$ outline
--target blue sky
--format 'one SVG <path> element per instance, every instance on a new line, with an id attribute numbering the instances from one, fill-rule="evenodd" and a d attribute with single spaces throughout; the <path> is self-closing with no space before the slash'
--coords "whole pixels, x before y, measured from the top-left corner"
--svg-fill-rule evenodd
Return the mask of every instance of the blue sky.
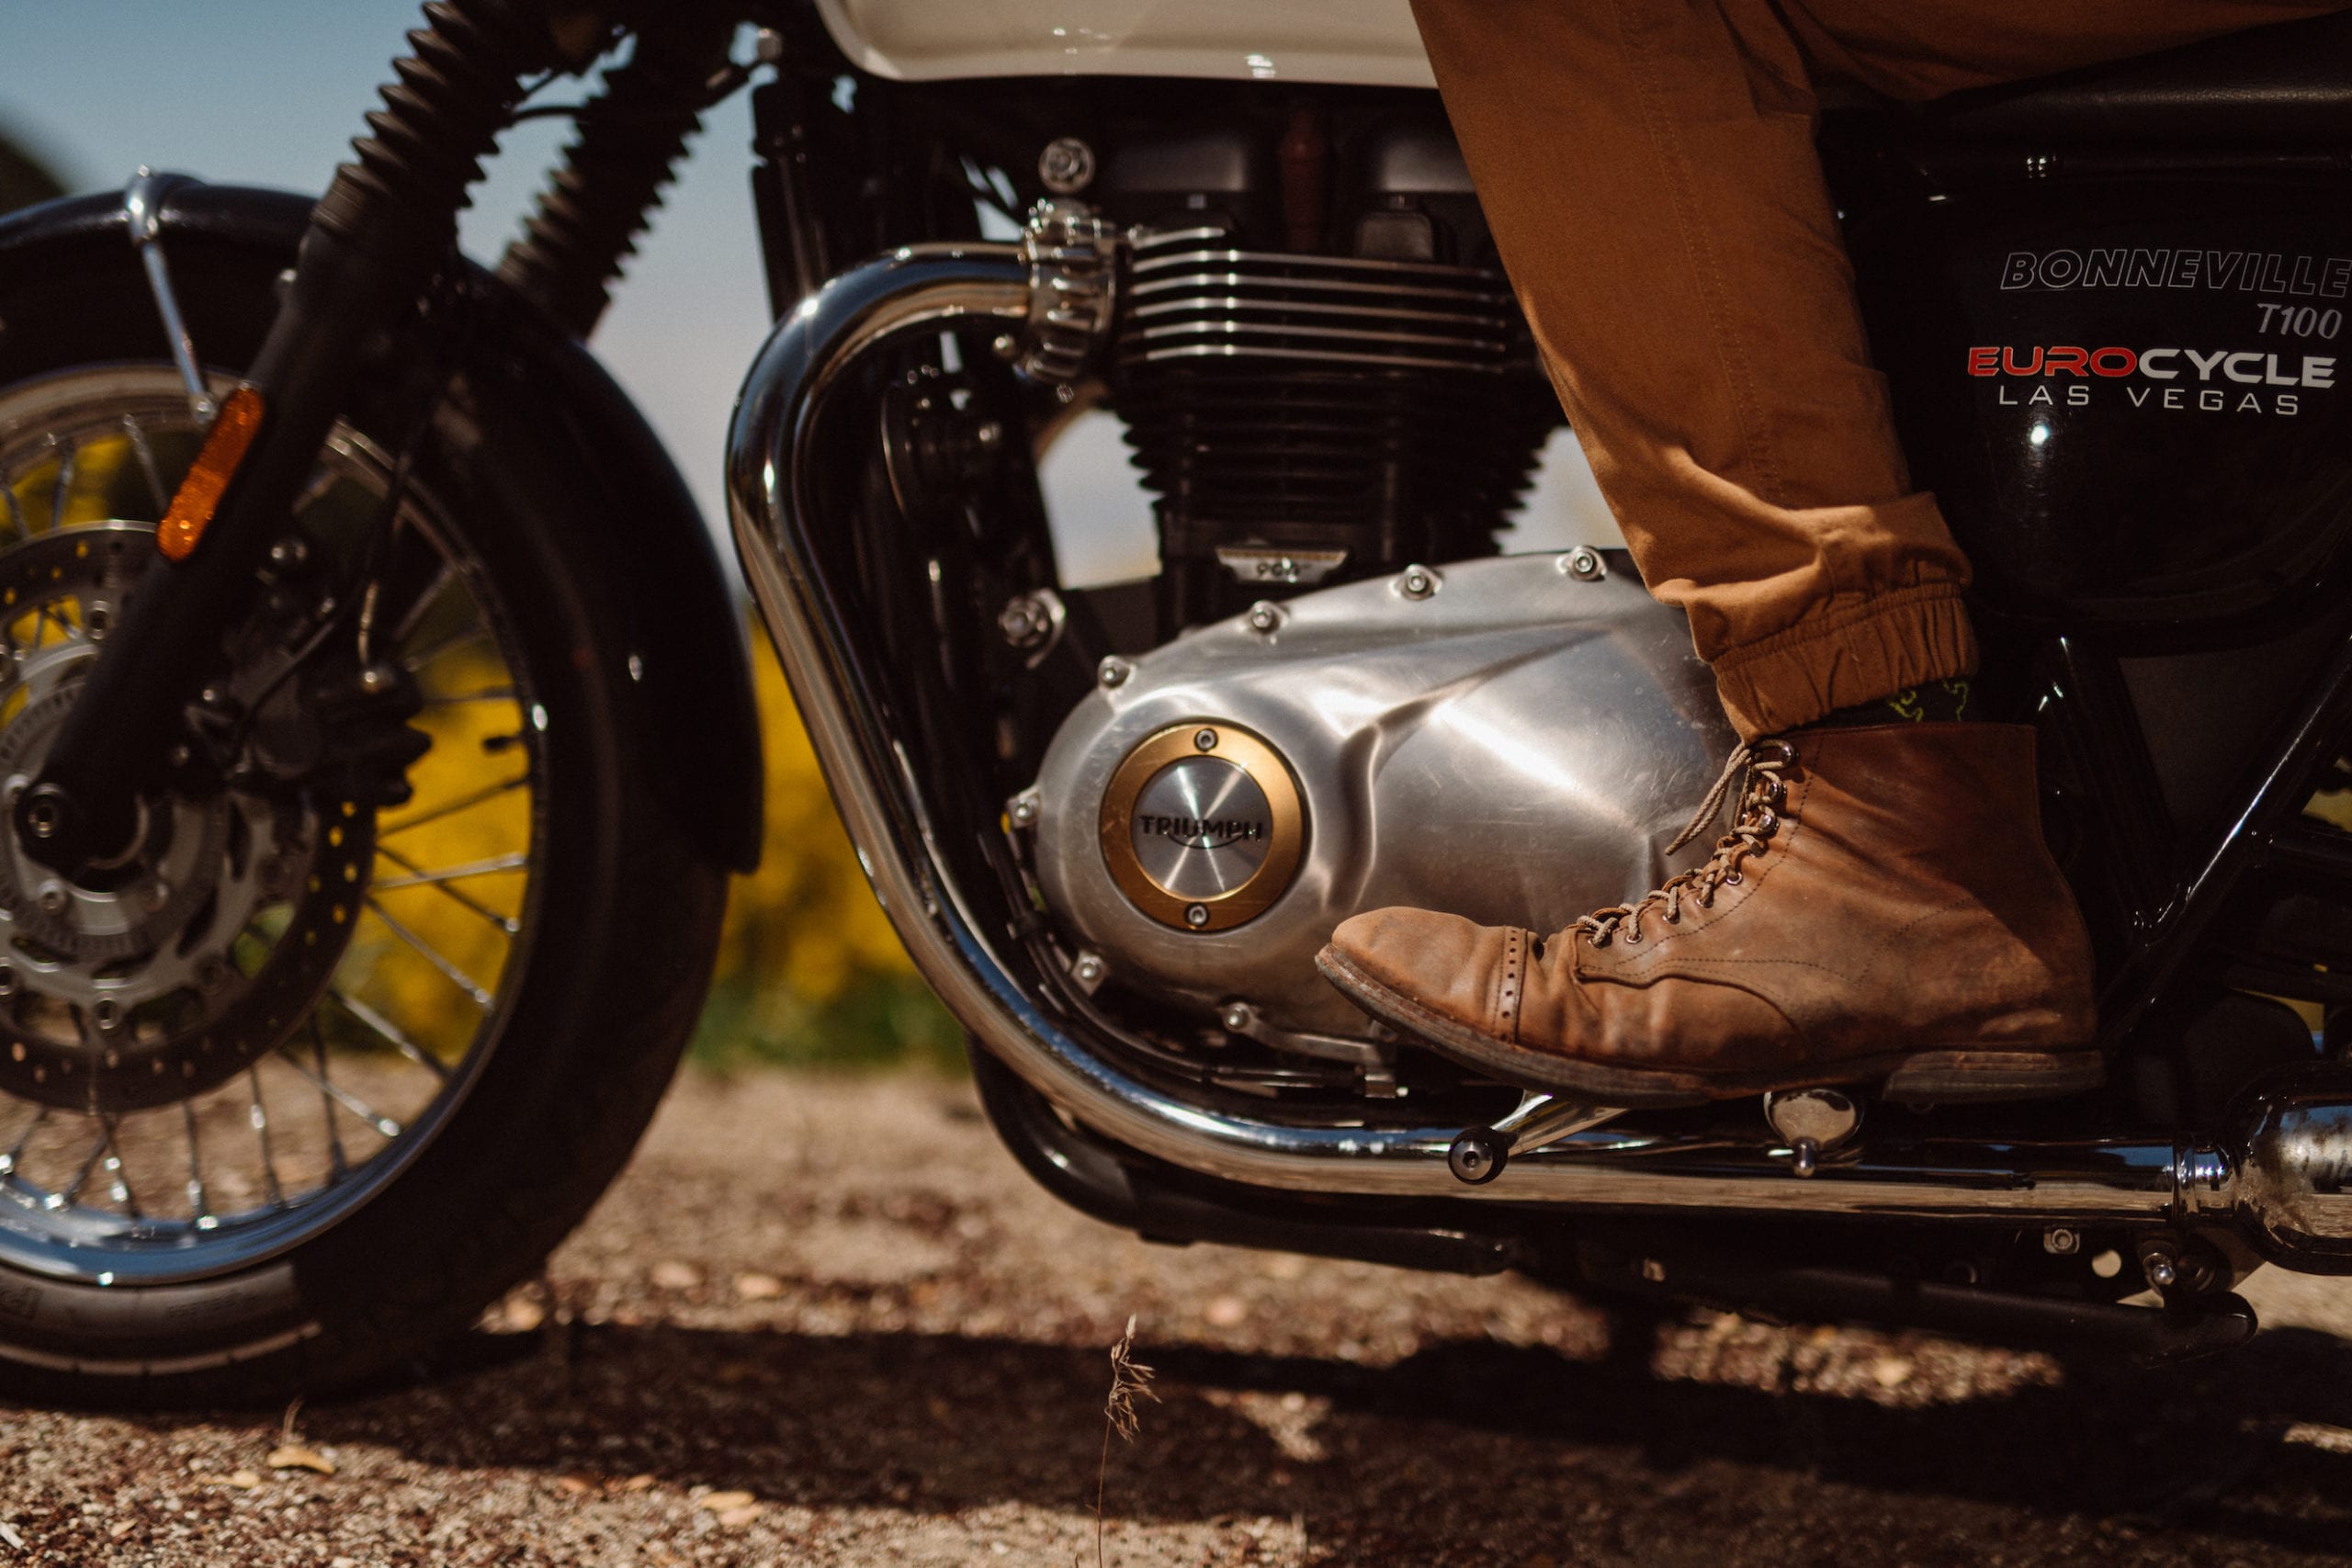
<path id="1" fill-rule="evenodd" d="M 220 181 L 275 186 L 314 193 L 324 188 L 420 12 L 415 0 L 10 0 L 10 15 L 31 25 L 9 28 L 9 67 L 0 86 L 0 126 L 45 157 L 74 191 L 117 187 L 141 164 Z M 751 126 L 747 94 L 716 108 L 597 333 L 594 345 L 661 432 L 714 526 L 724 522 L 719 480 L 726 419 L 742 376 L 769 327 L 748 186 Z M 1148 504 L 1126 467 L 1115 424 L 1103 416 L 1082 422 L 1048 459 L 1045 480 L 1067 576 L 1101 581 L 1151 570 Z M 532 121 L 513 130 L 461 223 L 462 243 L 476 258 L 492 263 L 518 227 L 568 129 L 562 121 Z M 1562 441 L 1523 533 L 1523 547 L 1616 540 L 1582 466 Z M 539 101 L 559 101 L 582 85 L 559 82 Z"/>

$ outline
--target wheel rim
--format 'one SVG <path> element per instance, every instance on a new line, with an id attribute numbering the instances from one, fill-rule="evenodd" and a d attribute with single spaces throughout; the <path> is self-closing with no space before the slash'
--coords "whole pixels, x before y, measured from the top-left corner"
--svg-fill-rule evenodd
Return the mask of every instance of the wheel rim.
<path id="1" fill-rule="evenodd" d="M 0 850 L 0 1263 L 100 1285 L 171 1283 L 249 1268 L 323 1233 L 384 1187 L 427 1146 L 473 1086 L 509 1015 L 538 920 L 547 793 L 546 711 L 488 573 L 429 490 L 355 429 L 338 424 L 271 567 L 275 580 L 226 683 L 228 784 L 154 801 L 139 854 L 73 885 Z M 68 372 L 0 391 L 0 791 L 22 787 L 153 552 L 152 531 L 203 434 L 169 366 L 113 366 Z M 415 761 L 346 762 L 303 773 L 323 704 L 272 662 L 308 636 L 311 653 L 399 663 L 424 701 L 405 725 L 367 713 L 336 734 L 362 753 L 412 728 L 431 739 Z M 369 804 L 394 775 L 414 790 L 405 805 Z M 339 616 L 324 607 L 373 563 Z M 397 516 L 383 528 L 384 497 L 398 487 Z"/>

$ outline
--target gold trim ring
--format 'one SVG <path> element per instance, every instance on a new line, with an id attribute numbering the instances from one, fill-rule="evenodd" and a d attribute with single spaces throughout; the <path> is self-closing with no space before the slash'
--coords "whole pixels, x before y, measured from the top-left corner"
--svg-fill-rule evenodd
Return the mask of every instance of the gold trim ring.
<path id="1" fill-rule="evenodd" d="M 1106 867 L 1120 890 L 1147 916 L 1175 930 L 1204 933 L 1226 931 L 1250 920 L 1272 905 L 1286 889 L 1304 854 L 1305 809 L 1296 782 L 1280 754 L 1260 737 L 1226 722 L 1197 720 L 1170 727 L 1150 736 L 1132 750 L 1113 774 L 1101 807 L 1100 840 Z M 1263 794 L 1269 807 L 1268 852 L 1249 878 L 1237 886 L 1210 897 L 1186 897 L 1154 881 L 1134 849 L 1134 809 L 1150 783 L 1165 769 L 1182 761 L 1210 757 L 1238 768 Z"/>

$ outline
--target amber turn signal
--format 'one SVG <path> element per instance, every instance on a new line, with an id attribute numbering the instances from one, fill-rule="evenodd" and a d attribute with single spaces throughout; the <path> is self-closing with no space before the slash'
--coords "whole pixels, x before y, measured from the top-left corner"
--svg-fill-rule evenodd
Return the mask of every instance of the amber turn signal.
<path id="1" fill-rule="evenodd" d="M 264 413 L 264 400 L 256 389 L 243 386 L 229 394 L 211 424 L 199 453 L 172 499 L 158 532 L 158 547 L 165 558 L 176 562 L 185 560 L 198 546 L 233 476 L 259 430 Z"/>

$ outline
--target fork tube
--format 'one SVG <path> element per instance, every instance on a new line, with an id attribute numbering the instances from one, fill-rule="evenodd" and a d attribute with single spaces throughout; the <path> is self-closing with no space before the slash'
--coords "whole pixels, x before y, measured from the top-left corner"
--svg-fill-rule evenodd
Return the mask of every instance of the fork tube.
<path id="1" fill-rule="evenodd" d="M 313 214 L 287 299 L 248 375 L 265 400 L 264 423 L 195 552 L 177 565 L 157 558 L 100 654 L 37 780 L 14 807 L 18 837 L 30 854 L 69 875 L 119 858 L 132 847 L 140 798 L 161 782 L 189 698 L 220 662 L 224 638 L 251 604 L 258 564 L 281 531 L 367 355 L 413 305 L 453 247 L 457 214 L 521 93 L 524 76 L 564 62 L 542 0 L 433 0 L 369 125 Z"/>

